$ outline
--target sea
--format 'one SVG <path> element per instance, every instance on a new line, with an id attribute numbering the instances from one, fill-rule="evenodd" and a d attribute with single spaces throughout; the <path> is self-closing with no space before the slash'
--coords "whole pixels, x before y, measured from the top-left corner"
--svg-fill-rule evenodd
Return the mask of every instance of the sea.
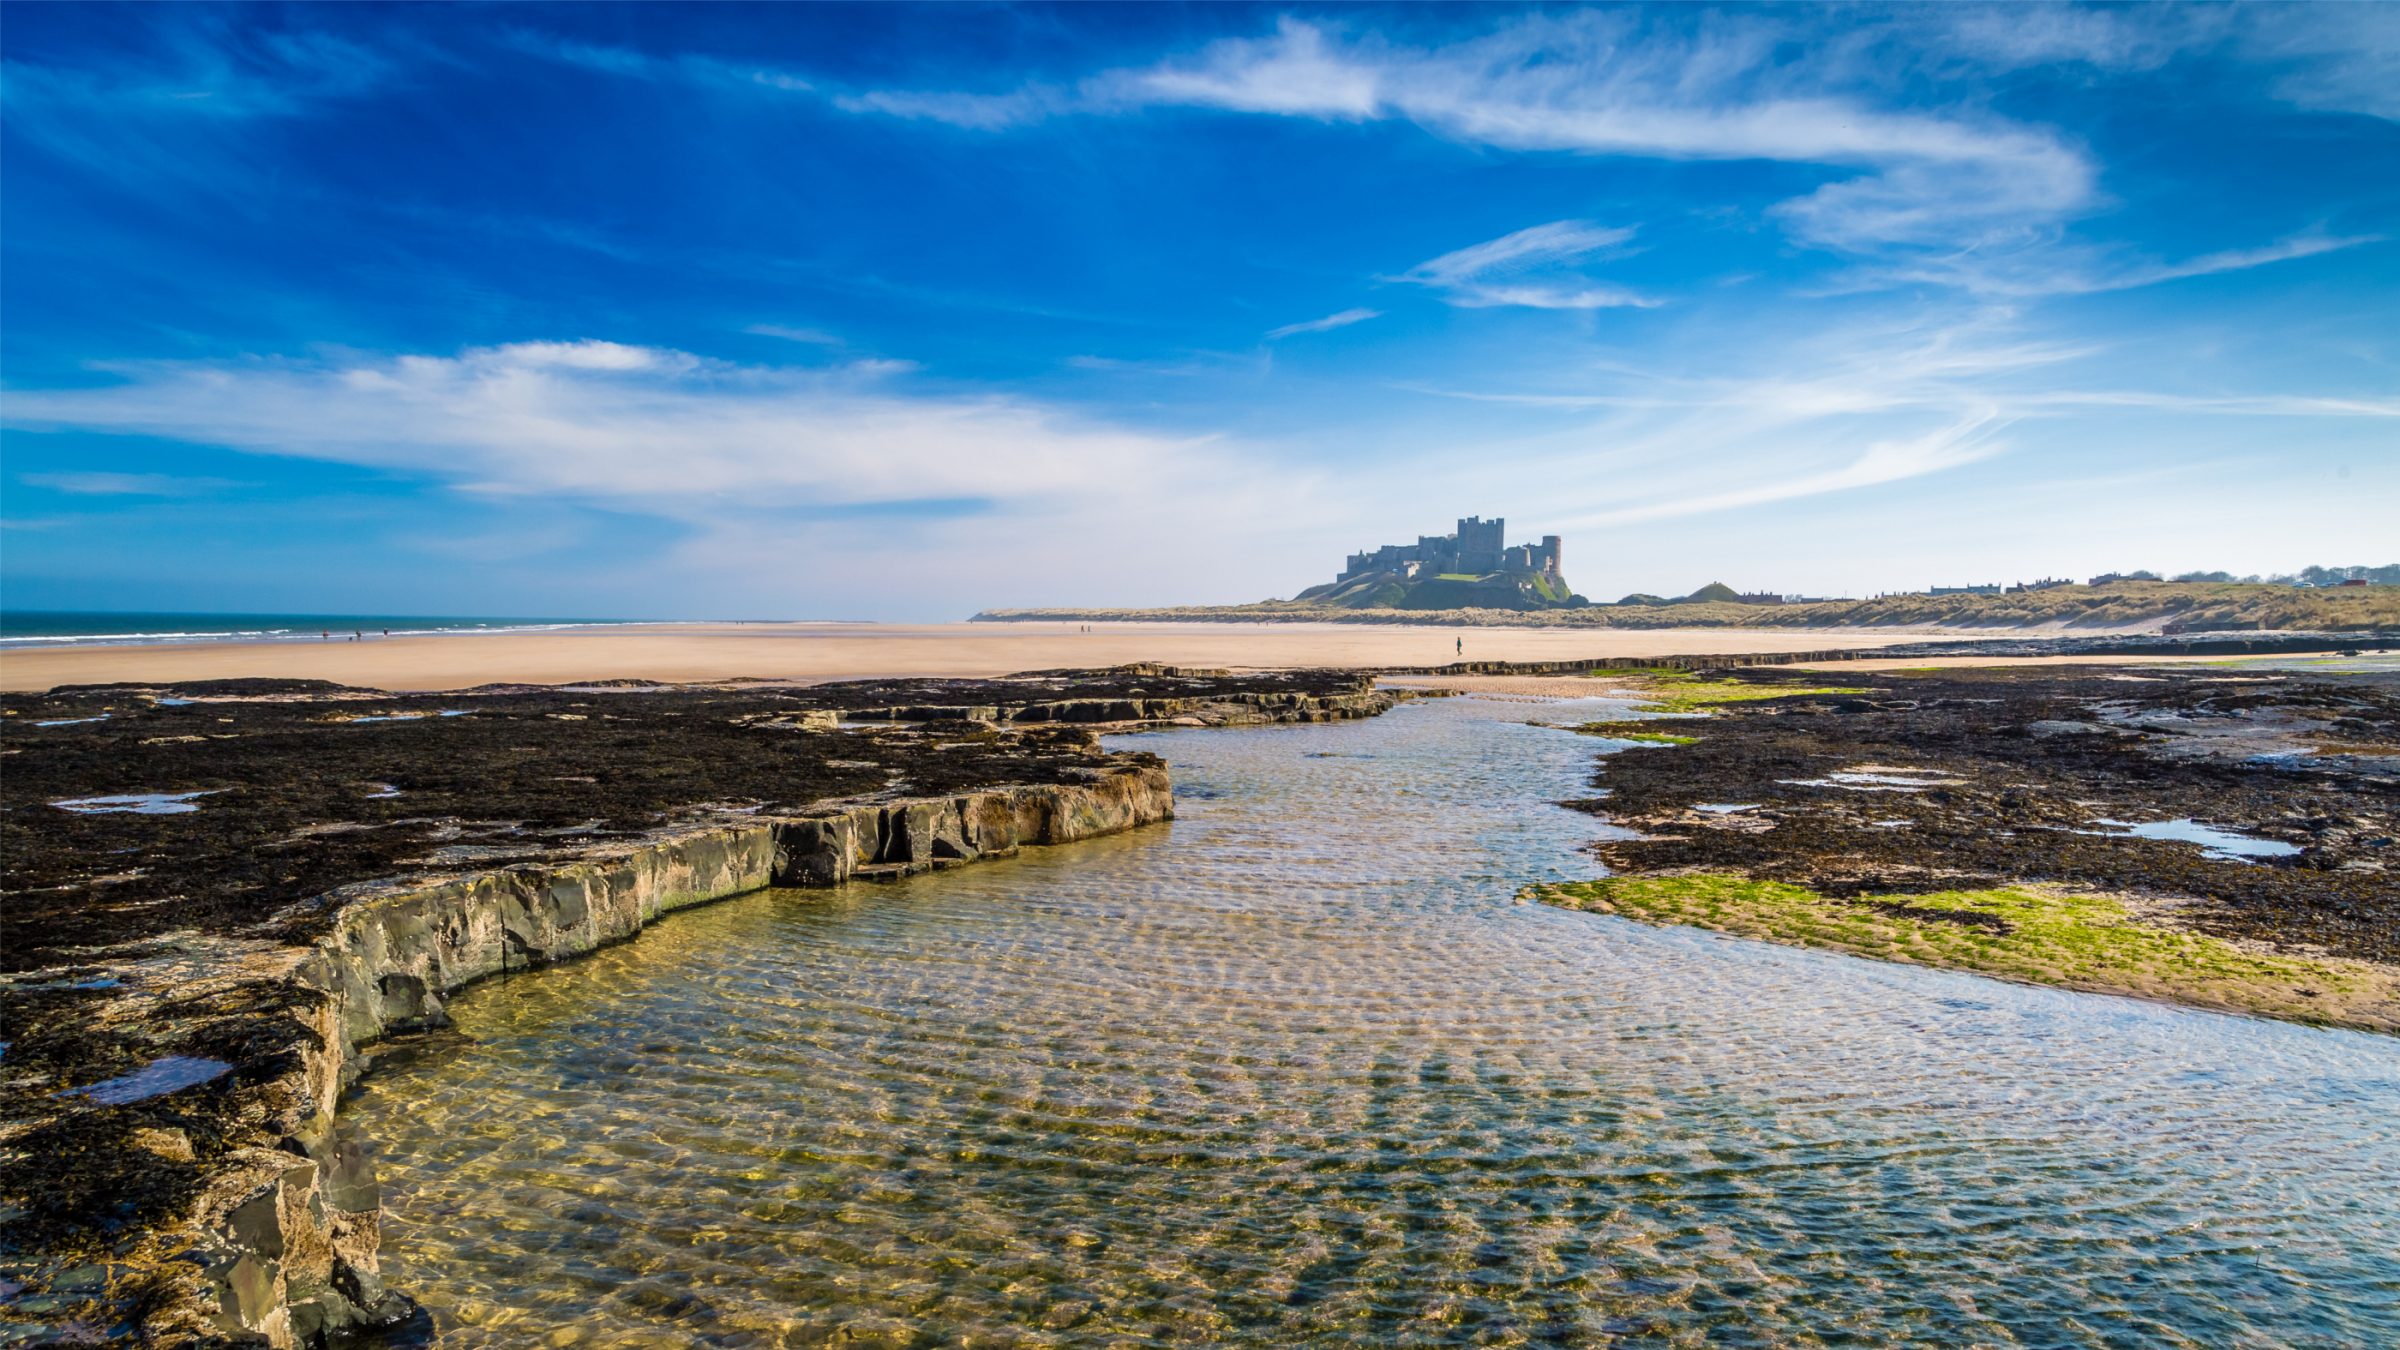
<path id="1" fill-rule="evenodd" d="M 69 646 L 291 640 L 322 640 L 327 633 L 343 638 L 357 632 L 382 636 L 546 631 L 593 626 L 609 626 L 648 621 L 547 617 L 502 617 L 366 614 L 179 613 L 175 612 L 38 610 L 0 610 L 0 650 L 50 648 Z"/>

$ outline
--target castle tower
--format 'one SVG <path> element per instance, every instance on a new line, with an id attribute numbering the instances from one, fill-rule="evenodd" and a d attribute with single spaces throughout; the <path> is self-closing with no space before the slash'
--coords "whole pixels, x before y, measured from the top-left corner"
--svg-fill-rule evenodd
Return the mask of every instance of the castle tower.
<path id="1" fill-rule="evenodd" d="M 1485 521 L 1473 516 L 1458 520 L 1456 533 L 1459 569 L 1464 572 L 1479 573 L 1499 570 L 1505 550 L 1505 523 L 1503 517 Z"/>
<path id="2" fill-rule="evenodd" d="M 1554 579 L 1563 579 L 1562 537 L 1555 535 L 1542 536 L 1540 552 L 1544 559 L 1543 570 Z"/>

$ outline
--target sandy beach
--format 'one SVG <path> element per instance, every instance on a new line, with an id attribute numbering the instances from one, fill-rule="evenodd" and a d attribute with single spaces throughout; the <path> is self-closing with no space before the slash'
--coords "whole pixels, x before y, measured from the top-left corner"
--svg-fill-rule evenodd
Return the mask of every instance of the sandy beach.
<path id="1" fill-rule="evenodd" d="M 1455 642 L 1465 637 L 1465 659 L 1513 661 L 1867 648 L 1925 640 L 1927 632 L 1892 630 L 1543 630 L 1325 624 L 1093 624 L 1089 633 L 1070 623 L 896 625 L 839 623 L 607 626 L 536 633 L 467 634 L 324 642 L 277 641 L 11 650 L 0 654 L 0 689 L 35 692 L 61 685 L 261 677 L 317 679 L 390 690 L 450 689 L 497 682 L 544 683 L 633 678 L 685 683 L 751 677 L 804 681 L 897 676 L 987 677 L 1035 669 L 1102 666 L 1141 661 L 1232 668 L 1429 665 L 1459 660 Z"/>

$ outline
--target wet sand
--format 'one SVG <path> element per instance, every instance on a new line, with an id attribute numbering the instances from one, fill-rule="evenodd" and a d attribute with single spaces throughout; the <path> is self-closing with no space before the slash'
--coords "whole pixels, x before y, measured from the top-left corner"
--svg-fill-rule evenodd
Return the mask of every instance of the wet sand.
<path id="1" fill-rule="evenodd" d="M 248 677 L 319 679 L 388 690 L 454 689 L 495 682 L 542 683 L 634 678 L 674 682 L 704 682 L 750 677 L 797 681 L 909 676 L 987 677 L 1038 669 L 1105 666 L 1140 661 L 1232 668 L 1435 665 L 1459 659 L 1455 641 L 1465 636 L 1464 659 L 1524 661 L 1884 647 L 1937 636 L 1925 630 L 1615 630 L 1509 629 L 1332 624 L 1094 624 L 1088 633 L 1071 623 L 900 625 L 836 623 L 619 625 L 537 633 L 471 634 L 330 641 L 218 642 L 0 652 L 0 690 L 37 691 L 67 684 L 186 681 Z M 1943 629 L 1944 641 L 1975 636 Z"/>

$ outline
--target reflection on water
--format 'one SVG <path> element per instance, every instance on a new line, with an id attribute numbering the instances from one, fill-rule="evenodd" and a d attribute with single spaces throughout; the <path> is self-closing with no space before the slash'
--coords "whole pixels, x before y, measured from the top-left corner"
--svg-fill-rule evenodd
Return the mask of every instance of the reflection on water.
<path id="1" fill-rule="evenodd" d="M 1596 824 L 1547 803 L 1589 794 L 1590 740 L 1521 724 L 1559 709 L 1453 698 L 1360 724 L 1151 735 L 1186 790 L 1174 826 L 887 886 L 770 894 L 678 916 L 630 944 L 458 999 L 463 1042 L 372 1078 L 354 1113 L 384 1158 L 390 1276 L 433 1308 L 446 1345 L 1143 1345 L 1870 1344 L 2344 1346 L 2400 1344 L 2400 1042 L 1995 983 L 1511 903 L 1521 882 L 1595 870 L 1577 851 Z"/>

